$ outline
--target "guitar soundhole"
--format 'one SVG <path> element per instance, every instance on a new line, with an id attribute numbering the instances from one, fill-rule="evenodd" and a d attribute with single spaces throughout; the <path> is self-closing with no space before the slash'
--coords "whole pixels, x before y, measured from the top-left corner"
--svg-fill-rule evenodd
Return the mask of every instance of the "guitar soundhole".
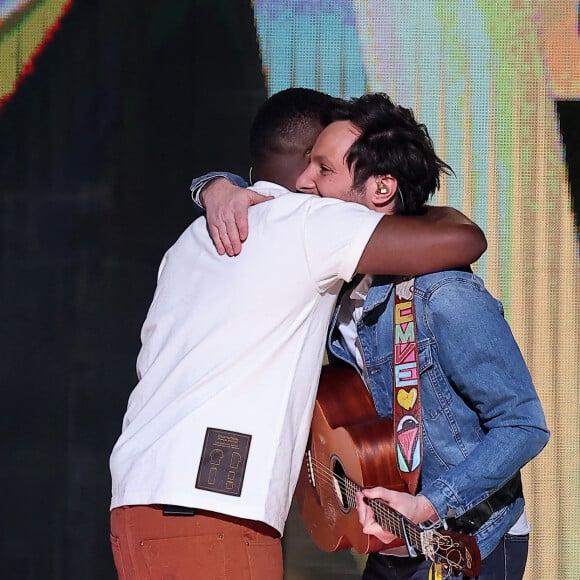
<path id="1" fill-rule="evenodd" d="M 350 511 L 349 501 L 346 482 L 346 473 L 338 457 L 334 456 L 331 459 L 333 479 L 333 488 L 341 510 L 346 513 Z"/>

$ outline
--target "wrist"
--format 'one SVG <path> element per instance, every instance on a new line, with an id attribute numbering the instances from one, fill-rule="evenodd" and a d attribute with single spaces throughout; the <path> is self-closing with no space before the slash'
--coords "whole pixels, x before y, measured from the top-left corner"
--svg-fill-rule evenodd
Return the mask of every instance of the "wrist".
<path id="1" fill-rule="evenodd" d="M 430 521 L 435 522 L 439 520 L 439 516 L 432 504 L 425 496 L 421 495 L 416 495 L 417 501 L 416 519 L 416 523 L 422 523 L 426 521 Z"/>
<path id="2" fill-rule="evenodd" d="M 211 191 L 212 187 L 218 182 L 223 181 L 223 180 L 228 181 L 227 177 L 221 176 L 217 176 L 210 179 L 201 187 L 200 192 L 198 197 L 200 204 L 203 208 L 206 208 L 206 197 L 207 193 Z"/>

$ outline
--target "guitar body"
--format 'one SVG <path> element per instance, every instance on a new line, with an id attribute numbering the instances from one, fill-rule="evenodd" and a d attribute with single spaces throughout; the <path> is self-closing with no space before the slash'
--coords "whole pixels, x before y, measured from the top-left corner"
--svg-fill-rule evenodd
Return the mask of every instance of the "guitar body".
<path id="1" fill-rule="evenodd" d="M 380 551 L 386 546 L 375 537 L 363 533 L 354 504 L 354 491 L 341 484 L 345 476 L 361 488 L 379 486 L 406 492 L 407 488 L 398 473 L 394 450 L 392 420 L 378 417 L 370 395 L 358 374 L 353 369 L 325 367 L 322 372 L 312 423 L 310 440 L 295 495 L 305 526 L 317 546 L 325 551 L 334 551 L 352 547 L 361 554 Z M 402 541 L 396 540 L 390 547 L 403 545 Z"/>

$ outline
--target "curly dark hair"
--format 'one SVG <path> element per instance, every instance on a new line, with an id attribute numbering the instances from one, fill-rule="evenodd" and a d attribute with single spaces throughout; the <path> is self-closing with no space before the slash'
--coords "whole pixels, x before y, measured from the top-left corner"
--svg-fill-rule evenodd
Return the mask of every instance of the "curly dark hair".
<path id="1" fill-rule="evenodd" d="M 425 125 L 417 122 L 411 109 L 396 105 L 385 93 L 372 93 L 349 101 L 347 106 L 326 113 L 325 121 L 349 120 L 360 129 L 361 133 L 348 152 L 347 161 L 349 168 L 354 168 L 354 188 L 362 187 L 369 177 L 390 174 L 397 179 L 401 195 L 396 198 L 396 213 L 405 214 L 419 214 L 430 197 L 436 192 L 440 185 L 440 174 L 453 174 L 452 168 L 438 157 L 435 152 L 432 140 Z"/>

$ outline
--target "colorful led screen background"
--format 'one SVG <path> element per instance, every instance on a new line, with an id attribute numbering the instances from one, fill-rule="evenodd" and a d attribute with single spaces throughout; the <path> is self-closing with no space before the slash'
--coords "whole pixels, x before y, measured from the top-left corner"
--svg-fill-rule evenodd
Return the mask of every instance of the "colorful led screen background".
<path id="1" fill-rule="evenodd" d="M 580 95 L 580 42 L 578 34 L 578 3 L 566 0 L 550 1 L 384 0 L 254 0 L 253 4 L 264 70 L 270 94 L 291 85 L 306 86 L 341 96 L 356 96 L 368 91 L 385 91 L 401 104 L 412 107 L 420 120 L 427 124 L 440 155 L 452 166 L 457 176 L 446 180 L 434 202 L 455 206 L 474 218 L 486 231 L 490 248 L 475 268 L 493 294 L 503 301 L 507 316 L 530 367 L 544 406 L 553 437 L 544 452 L 525 469 L 525 487 L 533 532 L 527 578 L 577 578 L 580 565 L 579 405 L 578 400 L 580 317 L 578 247 L 566 157 L 557 104 L 563 100 L 575 106 Z"/>
<path id="2" fill-rule="evenodd" d="M 579 1 L 567 0 L 144 0 L 0 0 L 0 236 L 3 340 L 4 432 L 13 455 L 4 462 L 7 534 L 0 546 L 7 578 L 107 578 L 112 566 L 106 518 L 110 491 L 107 461 L 133 381 L 139 329 L 151 299 L 159 258 L 192 216 L 187 187 L 192 176 L 214 169 L 245 170 L 246 135 L 255 109 L 266 95 L 291 86 L 304 86 L 347 97 L 380 90 L 412 109 L 429 128 L 439 154 L 454 168 L 456 177 L 446 178 L 434 202 L 461 208 L 486 230 L 490 249 L 475 267 L 493 294 L 503 301 L 509 322 L 527 360 L 544 405 L 552 437 L 547 449 L 525 469 L 525 487 L 533 533 L 526 578 L 577 580 L 580 575 L 580 482 L 579 353 L 580 323 L 578 221 L 580 174 L 580 68 Z M 328 555 L 331 562 L 353 561 L 349 553 Z M 287 541 L 304 532 L 291 522 Z M 337 577 L 347 576 L 337 563 Z"/>

